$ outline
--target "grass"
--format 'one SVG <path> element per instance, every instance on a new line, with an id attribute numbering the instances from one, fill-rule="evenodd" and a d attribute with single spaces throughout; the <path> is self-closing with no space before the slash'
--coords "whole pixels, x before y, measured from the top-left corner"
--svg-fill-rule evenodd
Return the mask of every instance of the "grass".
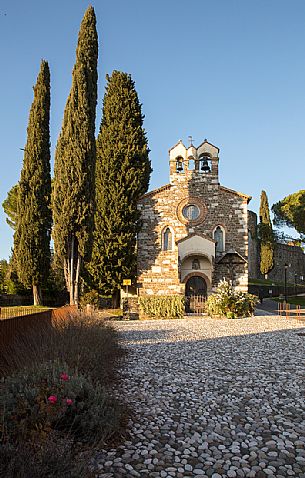
<path id="1" fill-rule="evenodd" d="M 282 282 L 266 279 L 255 279 L 249 278 L 249 282 L 248 280 L 249 285 L 267 285 L 265 286 L 271 285 L 280 286 L 284 286 L 284 282 Z M 288 283 L 287 281 L 287 286 L 292 287 L 296 286 L 295 285 L 294 283 Z M 299 285 L 304 285 L 302 284 L 296 284 Z"/>
<path id="2" fill-rule="evenodd" d="M 29 330 L 26 335 L 17 335 L 14 341 L 5 350 L 1 350 L 0 374 L 3 378 L 0 384 L 0 410 L 2 416 L 0 420 L 0 475 L 9 478 L 79 478 L 92 476 L 83 458 L 85 452 L 90 447 L 115 443 L 123 434 L 127 415 L 126 406 L 118 402 L 112 395 L 112 388 L 116 387 L 119 378 L 117 370 L 125 354 L 118 342 L 117 332 L 106 322 L 98 317 L 76 314 L 55 324 Z M 52 418 L 56 410 L 48 401 L 48 397 L 53 394 L 58 396 L 58 407 L 61 418 Z M 63 408 L 63 397 L 73 398 L 73 408 Z M 68 382 L 60 382 L 60 371 L 67 371 L 70 377 Z M 68 394 L 62 395 L 64 390 L 69 390 Z"/>
<path id="3" fill-rule="evenodd" d="M 305 306 L 305 296 L 288 296 L 287 299 L 287 303 L 294 305 L 296 305 Z M 283 302 L 283 300 L 278 298 L 272 298 L 274 301 L 279 302 Z"/>
<path id="4" fill-rule="evenodd" d="M 248 283 L 252 285 L 277 285 L 279 284 L 271 280 L 259 279 L 253 279 L 249 278 L 249 282 Z"/>

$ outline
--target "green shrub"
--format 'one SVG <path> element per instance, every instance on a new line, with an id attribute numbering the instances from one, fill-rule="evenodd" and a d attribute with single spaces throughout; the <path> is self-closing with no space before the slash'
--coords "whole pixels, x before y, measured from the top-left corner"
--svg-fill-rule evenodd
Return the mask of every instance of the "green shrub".
<path id="1" fill-rule="evenodd" d="M 64 362 L 55 361 L 35 365 L 3 380 L 1 384 L 1 392 L 0 405 L 2 420 L 0 424 L 0 441 L 14 443 L 19 442 L 45 440 L 52 431 L 56 430 L 76 437 L 78 441 L 92 442 L 99 442 L 109 437 L 120 425 L 120 417 L 117 405 L 107 397 L 107 394 L 99 383 L 93 383 L 90 377 L 79 373 L 76 369 L 72 369 Z"/>
<path id="2" fill-rule="evenodd" d="M 80 302 L 79 300 L 80 306 L 83 310 L 87 305 L 95 306 L 93 307 L 98 308 L 99 306 L 99 295 L 97 291 L 95 290 L 91 290 L 91 291 L 84 294 L 80 297 Z"/>
<path id="3" fill-rule="evenodd" d="M 251 294 L 233 289 L 231 284 L 224 280 L 220 282 L 216 292 L 208 297 L 207 302 L 207 311 L 210 316 L 220 316 L 230 318 L 230 319 L 246 317 L 253 315 L 255 307 L 258 301 L 257 297 Z"/>
<path id="4" fill-rule="evenodd" d="M 142 314 L 150 318 L 159 318 L 172 319 L 183 318 L 185 310 L 185 298 L 182 296 L 152 296 L 140 297 L 139 300 L 140 309 Z"/>

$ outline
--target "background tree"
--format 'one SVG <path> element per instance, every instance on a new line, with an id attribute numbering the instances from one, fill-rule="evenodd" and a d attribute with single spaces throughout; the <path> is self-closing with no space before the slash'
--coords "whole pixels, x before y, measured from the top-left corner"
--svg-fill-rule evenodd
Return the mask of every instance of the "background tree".
<path id="1" fill-rule="evenodd" d="M 143 128 L 143 117 L 134 82 L 129 74 L 117 71 L 113 71 L 111 78 L 107 76 L 108 83 L 103 104 L 103 115 L 97 142 L 96 189 L 96 202 L 95 225 L 92 259 L 88 267 L 94 287 L 106 294 L 112 294 L 114 306 L 118 306 L 119 294 L 123 278 L 133 278 L 136 274 L 136 235 L 140 227 L 140 216 L 137 205 L 140 196 L 148 190 L 151 167 L 148 155 L 149 151 L 145 132 Z"/>
<path id="2" fill-rule="evenodd" d="M 43 60 L 34 90 L 34 99 L 30 111 L 27 132 L 27 141 L 24 153 L 23 167 L 18 187 L 17 216 L 16 228 L 14 236 L 14 258 L 19 279 L 24 286 L 33 288 L 34 304 L 39 306 L 42 302 L 41 293 L 41 286 L 47 277 L 50 265 L 50 244 L 51 222 L 50 200 L 51 190 L 50 163 L 50 138 L 49 129 L 50 107 L 50 73 L 48 63 Z"/>
<path id="3" fill-rule="evenodd" d="M 268 200 L 267 196 L 265 191 L 263 190 L 261 194 L 260 201 L 260 208 L 259 212 L 260 220 L 258 231 L 259 232 L 260 248 L 260 272 L 266 276 L 272 269 L 274 265 L 274 238 L 270 216 Z"/>
<path id="4" fill-rule="evenodd" d="M 27 296 L 31 293 L 31 289 L 26 288 L 19 282 L 15 268 L 15 264 L 12 256 L 9 261 L 4 259 L 0 260 L 0 293 L 5 294 L 12 294 L 27 295 Z"/>
<path id="5" fill-rule="evenodd" d="M 286 197 L 272 206 L 272 210 L 275 216 L 274 221 L 275 224 L 281 226 L 286 226 L 295 228 L 300 235 L 301 241 L 304 242 L 305 240 L 305 190 L 301 190 Z"/>
<path id="6" fill-rule="evenodd" d="M 72 76 L 72 85 L 65 109 L 62 128 L 56 148 L 53 195 L 53 213 L 54 227 L 53 232 L 55 252 L 63 267 L 71 304 L 78 303 L 78 288 L 81 263 L 90 250 L 90 239 L 92 235 L 94 208 L 94 186 L 96 151 L 95 134 L 95 123 L 97 96 L 97 74 L 98 42 L 94 9 L 91 5 L 87 10 L 81 23 L 76 54 L 76 61 Z"/>
<path id="7" fill-rule="evenodd" d="M 8 260 L 2 259 L 0 261 L 0 293 L 6 293 L 7 291 L 7 283 L 6 285 L 7 279 L 8 269 L 9 265 L 7 261 Z"/>
<path id="8" fill-rule="evenodd" d="M 16 229 L 17 217 L 17 213 L 18 191 L 18 184 L 15 184 L 10 190 L 7 195 L 6 199 L 3 201 L 2 206 L 6 215 L 7 215 L 6 221 L 9 226 L 14 230 Z"/>

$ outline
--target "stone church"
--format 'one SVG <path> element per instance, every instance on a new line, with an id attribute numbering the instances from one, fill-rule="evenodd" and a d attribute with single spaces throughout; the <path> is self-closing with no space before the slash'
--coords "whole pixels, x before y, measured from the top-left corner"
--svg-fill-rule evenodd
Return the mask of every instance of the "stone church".
<path id="1" fill-rule="evenodd" d="M 231 280 L 235 288 L 246 291 L 248 286 L 248 216 L 247 205 L 252 197 L 220 185 L 218 173 L 219 151 L 217 147 L 205 140 L 197 148 L 191 143 L 188 148 L 180 140 L 169 152 L 170 183 L 143 195 L 138 206 L 141 213 L 142 227 L 137 239 L 138 269 L 138 295 L 159 295 L 182 294 L 188 296 L 209 294 L 223 278 Z"/>

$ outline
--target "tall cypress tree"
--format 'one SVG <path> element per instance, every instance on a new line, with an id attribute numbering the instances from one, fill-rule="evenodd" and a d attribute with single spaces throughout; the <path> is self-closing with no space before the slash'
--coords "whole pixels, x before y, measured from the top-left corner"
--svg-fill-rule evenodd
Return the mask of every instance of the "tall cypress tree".
<path id="1" fill-rule="evenodd" d="M 50 165 L 50 138 L 49 129 L 50 107 L 50 73 L 47 61 L 42 61 L 40 70 L 34 90 L 34 99 L 31 107 L 27 132 L 27 140 L 24 152 L 24 161 L 18 188 L 17 207 L 16 230 L 14 236 L 14 255 L 19 280 L 25 287 L 33 287 L 34 304 L 39 306 L 42 302 L 41 293 L 41 286 L 46 279 L 50 268 L 50 249 L 51 215 L 50 204 L 51 188 Z"/>
<path id="2" fill-rule="evenodd" d="M 260 270 L 262 274 L 267 275 L 272 269 L 274 265 L 274 236 L 271 223 L 268 199 L 265 191 L 263 190 L 261 194 L 259 215 L 260 217 L 259 229 L 260 249 Z"/>
<path id="3" fill-rule="evenodd" d="M 70 304 L 78 304 L 78 287 L 81 264 L 90 249 L 90 239 L 92 235 L 94 208 L 94 185 L 96 152 L 95 131 L 95 125 L 97 94 L 97 75 L 98 41 L 94 9 L 91 5 L 85 13 L 80 28 L 76 53 L 76 60 L 72 75 L 72 85 L 65 109 L 63 123 L 56 149 L 53 194 L 53 208 L 54 230 L 53 230 L 55 253 L 63 265 L 67 287 L 70 293 Z"/>
<path id="4" fill-rule="evenodd" d="M 143 128 L 143 115 L 134 82 L 129 74 L 114 70 L 111 77 L 107 76 L 107 85 L 103 105 L 103 115 L 97 142 L 96 189 L 96 202 L 95 227 L 92 259 L 88 267 L 94 286 L 105 293 L 110 293 L 113 297 L 113 303 L 117 306 L 123 278 L 134 278 L 136 273 L 136 235 L 140 228 L 139 213 L 137 206 L 138 198 L 148 190 L 151 167 L 148 155 L 149 151 L 145 132 Z"/>

